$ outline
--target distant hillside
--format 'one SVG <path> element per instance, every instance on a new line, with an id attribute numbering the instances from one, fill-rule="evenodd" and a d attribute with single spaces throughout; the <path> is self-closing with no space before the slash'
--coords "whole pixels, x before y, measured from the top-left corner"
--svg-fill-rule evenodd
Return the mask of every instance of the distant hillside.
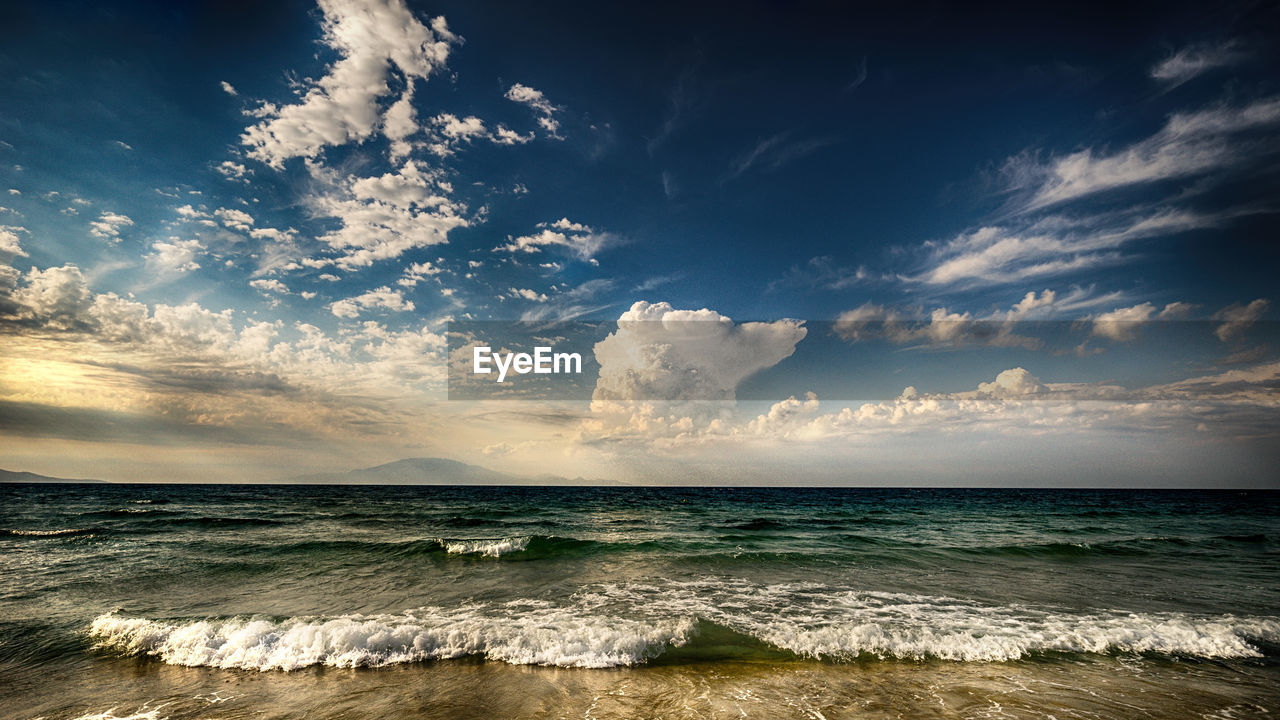
<path id="1" fill-rule="evenodd" d="M 50 477 L 23 471 L 12 471 L 0 469 L 0 483 L 101 483 L 106 482 L 101 480 L 85 479 L 70 479 Z"/>
<path id="2" fill-rule="evenodd" d="M 309 474 L 289 478 L 286 482 L 317 484 L 437 485 L 547 484 L 558 482 L 564 479 L 550 476 L 541 476 L 534 478 L 503 473 L 481 467 L 443 458 L 409 458 L 377 466 L 344 472 Z"/>

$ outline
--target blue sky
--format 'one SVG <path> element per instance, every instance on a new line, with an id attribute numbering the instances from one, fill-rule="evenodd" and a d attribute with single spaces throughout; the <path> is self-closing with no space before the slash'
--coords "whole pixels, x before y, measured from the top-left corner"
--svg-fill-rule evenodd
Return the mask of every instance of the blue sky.
<path id="1" fill-rule="evenodd" d="M 217 4 L 39 3 L 0 9 L 0 226 L 5 354 L 1 462 L 50 472 L 179 479 L 280 476 L 290 466 L 361 465 L 416 454 L 444 454 L 487 464 L 644 481 L 696 464 L 714 479 L 737 471 L 707 447 L 794 397 L 806 422 L 752 443 L 826 478 L 850 458 L 836 453 L 809 468 L 806 442 L 841 443 L 811 434 L 845 407 L 804 405 L 807 391 L 825 400 L 923 403 L 904 386 L 947 403 L 996 403 L 977 412 L 1022 412 L 1043 393 L 1057 402 L 1171 403 L 1135 442 L 1171 442 L 1170 427 L 1249 442 L 1218 444 L 1215 457 L 1255 469 L 1274 456 L 1274 441 L 1256 436 L 1257 413 L 1274 412 L 1277 365 L 1270 325 L 1277 250 L 1280 128 L 1275 9 L 1267 4 L 1127 6 L 1101 13 L 1080 7 L 902 5 L 899 9 L 774 4 L 601 6 L 330 0 L 251 7 Z M 442 402 L 446 321 L 651 318 L 703 309 L 720 317 L 769 323 L 769 337 L 743 330 L 727 345 L 758 359 L 723 377 L 726 394 L 765 403 L 762 408 L 659 408 L 650 420 L 608 420 L 614 395 L 541 413 Z M 997 431 L 964 413 L 855 452 L 891 468 L 899 449 L 966 426 L 988 443 Z M 1009 324 L 1031 320 L 1058 322 L 1055 342 L 1032 347 Z M 1208 426 L 1181 381 L 1214 388 L 1214 416 L 1240 422 Z M 619 470 L 660 446 L 674 454 L 652 472 Z M 1018 374 L 998 393 L 980 387 L 1014 368 Z M 1137 468 L 1127 477 L 1149 482 L 1159 471 Z M 1192 320 L 1170 336 L 1156 325 Z"/>

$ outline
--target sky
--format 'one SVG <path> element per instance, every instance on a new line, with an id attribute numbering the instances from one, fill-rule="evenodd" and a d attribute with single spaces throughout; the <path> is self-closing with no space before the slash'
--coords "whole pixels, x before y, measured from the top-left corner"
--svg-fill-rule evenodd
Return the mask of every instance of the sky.
<path id="1" fill-rule="evenodd" d="M 1277 486 L 1280 357 L 1274 276 L 1280 265 L 1280 10 L 1272 3 L 1068 5 L 903 3 L 888 7 L 824 3 L 592 4 L 325 0 L 270 3 L 0 3 L 0 468 L 121 481 L 262 481 L 425 456 L 447 457 L 513 473 L 605 482 L 900 485 Z M 450 328 L 481 322 L 497 347 L 589 322 L 588 373 L 574 393 L 477 399 L 454 392 L 468 358 L 449 349 Z"/>

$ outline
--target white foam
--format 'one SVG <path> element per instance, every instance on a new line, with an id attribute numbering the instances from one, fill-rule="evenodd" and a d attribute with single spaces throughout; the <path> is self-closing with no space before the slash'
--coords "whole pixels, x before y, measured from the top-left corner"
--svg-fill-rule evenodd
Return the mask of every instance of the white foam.
<path id="1" fill-rule="evenodd" d="M 741 580 L 711 578 L 703 581 L 605 584 L 592 586 L 562 602 L 529 599 L 448 609 L 425 608 L 397 615 L 272 619 L 239 618 L 165 622 L 107 614 L 95 619 L 89 632 L 100 646 L 131 654 L 146 654 L 177 665 L 288 671 L 313 665 L 375 667 L 398 663 L 475 656 L 511 663 L 595 668 L 642 663 L 693 638 L 697 619 L 709 621 L 801 656 L 841 661 L 867 656 L 901 660 L 1010 661 L 1051 653 L 1148 654 L 1221 659 L 1262 657 L 1254 642 L 1280 643 L 1280 617 L 1173 613 L 1075 612 L 1052 608 L 987 604 L 954 598 L 834 589 L 811 583 L 759 586 Z"/>
<path id="2" fill-rule="evenodd" d="M 470 540 L 444 541 L 445 551 L 451 554 L 475 554 L 483 556 L 496 558 L 508 553 L 524 551 L 530 542 L 530 537 L 517 537 L 494 540 Z"/>
<path id="3" fill-rule="evenodd" d="M 166 720 L 159 716 L 159 711 L 166 705 L 162 705 L 149 709 L 144 705 L 135 712 L 127 715 L 115 715 L 116 708 L 111 708 L 100 713 L 80 715 L 72 720 Z"/>
<path id="4" fill-rule="evenodd" d="M 839 660 L 865 655 L 908 660 L 1009 661 L 1047 653 L 1145 653 L 1221 659 L 1262 657 L 1262 652 L 1249 641 L 1280 642 L 1280 617 L 1201 616 L 1183 613 L 1070 612 L 1016 605 L 991 605 L 947 597 L 839 590 L 811 583 L 758 586 L 742 581 L 711 579 L 702 581 L 651 585 L 602 585 L 598 594 L 582 598 L 593 606 L 622 603 L 638 607 L 660 608 L 708 620 L 803 656 Z"/>
<path id="5" fill-rule="evenodd" d="M 683 644 L 693 632 L 693 619 L 684 617 L 656 623 L 603 616 L 580 616 L 573 611 L 530 604 L 510 604 L 486 613 L 484 605 L 449 611 L 429 607 L 403 615 L 350 615 L 333 618 L 292 618 L 281 621 L 253 618 L 238 618 L 169 623 L 106 614 L 94 619 L 90 631 L 98 646 L 131 654 L 150 655 L 174 665 L 285 671 L 316 665 L 340 667 L 378 667 L 392 664 L 475 656 L 517 664 L 596 668 L 639 664 L 660 653 L 666 646 Z"/>
<path id="6" fill-rule="evenodd" d="M 85 534 L 93 532 L 92 528 L 84 529 L 79 529 L 72 528 L 68 529 L 42 530 L 16 530 L 12 529 L 4 531 L 11 535 L 18 536 L 27 536 L 46 537 Z"/>

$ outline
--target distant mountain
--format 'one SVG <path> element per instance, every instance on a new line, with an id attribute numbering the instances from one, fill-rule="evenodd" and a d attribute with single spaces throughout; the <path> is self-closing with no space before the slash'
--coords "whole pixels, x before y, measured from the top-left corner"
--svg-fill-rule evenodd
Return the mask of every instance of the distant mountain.
<path id="1" fill-rule="evenodd" d="M 563 478 L 552 476 L 527 477 L 508 474 L 444 458 L 409 458 L 377 466 L 344 472 L 309 474 L 289 478 L 286 482 L 318 484 L 435 485 L 553 484 L 563 482 Z"/>
<path id="2" fill-rule="evenodd" d="M 70 479 L 50 477 L 23 471 L 12 471 L 0 469 L 0 483 L 101 483 L 106 482 L 101 480 L 85 479 Z"/>

